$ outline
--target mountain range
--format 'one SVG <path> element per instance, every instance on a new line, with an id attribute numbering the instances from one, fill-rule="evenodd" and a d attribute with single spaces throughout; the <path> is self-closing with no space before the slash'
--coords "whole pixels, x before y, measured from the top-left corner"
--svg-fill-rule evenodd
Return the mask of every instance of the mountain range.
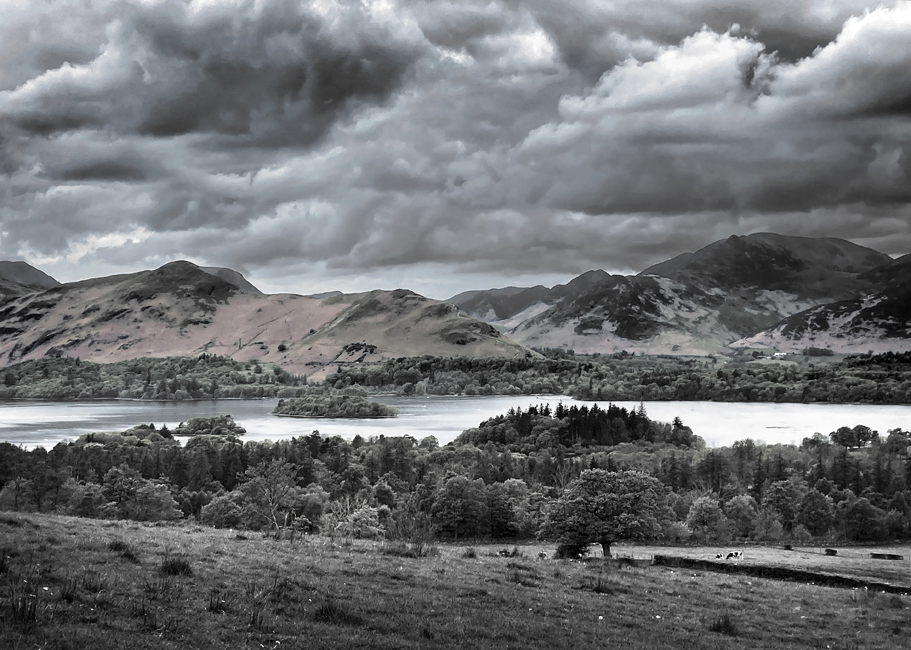
<path id="1" fill-rule="evenodd" d="M 446 301 L 431 300 L 406 289 L 349 294 L 332 292 L 316 295 L 264 294 L 237 271 L 177 261 L 152 270 L 62 284 L 24 262 L 0 262 L 0 365 L 52 355 L 66 355 L 104 363 L 145 356 L 220 354 L 244 361 L 276 362 L 291 372 L 321 378 L 340 365 L 404 356 L 429 355 L 509 358 L 536 354 L 530 348 L 570 348 L 581 353 L 628 351 L 648 353 L 717 354 L 748 346 L 795 352 L 814 346 L 840 352 L 911 350 L 911 254 L 898 259 L 850 242 L 832 238 L 801 238 L 764 233 L 727 238 L 624 277 L 595 269 L 555 287 L 512 287 L 464 292 Z"/>
<path id="2" fill-rule="evenodd" d="M 319 377 L 343 364 L 422 354 L 513 357 L 533 354 L 491 326 L 466 315 L 449 302 L 432 300 L 407 290 L 309 296 L 290 294 L 264 295 L 237 272 L 204 268 L 179 260 L 153 270 L 62 284 L 46 282 L 49 286 L 22 285 L 4 275 L 0 301 L 0 363 L 5 365 L 49 355 L 65 355 L 98 362 L 111 362 L 140 357 L 211 354 L 226 355 L 242 361 L 274 362 L 293 373 Z"/>
<path id="3" fill-rule="evenodd" d="M 454 296 L 450 301 L 471 315 L 493 325 L 518 342 L 529 347 L 568 347 L 582 353 L 629 351 L 657 353 L 712 354 L 738 347 L 767 347 L 789 352 L 816 346 L 842 352 L 901 350 L 911 349 L 911 310 L 907 287 L 911 262 L 908 256 L 895 260 L 883 253 L 841 239 L 790 237 L 765 232 L 717 241 L 693 253 L 685 253 L 630 276 L 612 275 L 598 269 L 582 274 L 565 285 L 473 291 Z"/>

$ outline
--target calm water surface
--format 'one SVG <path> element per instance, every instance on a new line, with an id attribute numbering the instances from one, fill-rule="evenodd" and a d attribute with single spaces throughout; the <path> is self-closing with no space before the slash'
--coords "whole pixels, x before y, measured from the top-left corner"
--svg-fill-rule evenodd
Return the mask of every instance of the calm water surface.
<path id="1" fill-rule="evenodd" d="M 121 431 L 140 423 L 166 424 L 171 430 L 188 418 L 229 414 L 248 431 L 244 440 L 275 440 L 310 434 L 314 431 L 351 438 L 360 433 L 361 437 L 407 435 L 420 439 L 433 434 L 441 444 L 449 443 L 464 430 L 513 407 L 527 408 L 531 404 L 585 403 L 562 396 L 505 396 L 483 397 L 428 396 L 424 397 L 382 397 L 378 399 L 399 409 L 399 417 L 392 419 L 372 420 L 280 418 L 269 414 L 278 400 L 212 400 L 193 402 L 102 401 L 85 403 L 37 402 L 0 402 L 0 439 L 30 448 L 41 445 L 48 448 L 63 440 L 72 440 L 86 432 Z M 883 434 L 891 428 L 911 429 L 911 406 L 828 405 L 691 402 L 644 402 L 645 409 L 652 419 L 669 422 L 678 416 L 711 446 L 729 445 L 738 440 L 750 438 L 768 443 L 800 443 L 801 439 L 816 432 L 827 434 L 841 426 L 867 425 Z M 629 409 L 638 407 L 639 402 L 615 402 Z M 609 403 L 597 402 L 604 408 Z"/>

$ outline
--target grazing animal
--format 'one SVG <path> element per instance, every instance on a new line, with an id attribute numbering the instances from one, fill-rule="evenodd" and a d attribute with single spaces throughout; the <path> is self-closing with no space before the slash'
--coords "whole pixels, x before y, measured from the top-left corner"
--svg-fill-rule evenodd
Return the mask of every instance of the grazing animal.
<path id="1" fill-rule="evenodd" d="M 732 559 L 743 559 L 743 551 L 736 551 L 734 552 L 720 553 L 716 553 L 715 559 L 723 559 L 727 560 Z"/>
<path id="2" fill-rule="evenodd" d="M 510 557 L 510 552 L 507 550 L 501 550 L 497 552 L 497 555 L 501 557 Z"/>
<path id="3" fill-rule="evenodd" d="M 538 559 L 541 560 L 546 559 L 548 558 L 548 554 L 545 552 L 539 552 L 538 555 Z"/>

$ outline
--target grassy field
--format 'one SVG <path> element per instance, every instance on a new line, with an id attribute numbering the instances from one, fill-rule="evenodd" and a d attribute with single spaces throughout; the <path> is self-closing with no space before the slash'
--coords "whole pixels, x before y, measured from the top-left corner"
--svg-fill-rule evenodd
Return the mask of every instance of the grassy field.
<path id="1" fill-rule="evenodd" d="M 537 560 L 538 546 L 519 546 L 515 558 L 496 555 L 505 546 L 441 546 L 427 557 L 406 557 L 400 544 L 310 537 L 298 542 L 278 541 L 256 534 L 180 525 L 161 526 L 54 516 L 0 513 L 0 649 L 34 648 L 130 648 L 428 648 L 766 648 L 906 648 L 911 630 L 911 597 L 650 566 L 630 567 L 597 559 L 584 562 Z M 649 547 L 617 547 L 618 554 L 649 554 Z"/>
<path id="2" fill-rule="evenodd" d="M 799 569 L 825 574 L 847 576 L 875 582 L 907 587 L 907 591 L 911 594 L 911 546 L 842 547 L 796 546 L 789 550 L 779 547 L 748 546 L 714 547 L 681 547 L 632 546 L 617 548 L 617 555 L 644 559 L 659 554 L 713 561 L 716 553 L 737 550 L 744 551 L 743 559 L 738 563 Z M 883 554 L 892 554 L 904 556 L 902 561 L 875 559 L 870 557 L 873 552 Z M 826 548 L 834 548 L 837 552 L 836 556 L 825 555 Z"/>

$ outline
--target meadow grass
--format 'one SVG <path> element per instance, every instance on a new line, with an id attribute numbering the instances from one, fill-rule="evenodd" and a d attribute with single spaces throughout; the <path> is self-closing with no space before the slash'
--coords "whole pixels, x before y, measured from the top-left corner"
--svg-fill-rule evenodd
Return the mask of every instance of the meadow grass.
<path id="1" fill-rule="evenodd" d="M 503 558 L 494 545 L 438 545 L 433 555 L 392 554 L 384 543 L 309 536 L 293 543 L 258 534 L 209 529 L 185 523 L 164 525 L 93 521 L 53 515 L 12 515 L 0 521 L 0 543 L 6 558 L 0 578 L 0 647 L 12 649 L 201 648 L 522 648 L 712 648 L 829 648 L 907 648 L 911 597 L 652 566 L 633 566 L 616 561 L 537 560 L 538 546 L 521 546 Z M 190 570 L 166 571 L 163 566 L 176 559 Z M 121 556 L 125 548 L 141 560 L 137 563 Z"/>

